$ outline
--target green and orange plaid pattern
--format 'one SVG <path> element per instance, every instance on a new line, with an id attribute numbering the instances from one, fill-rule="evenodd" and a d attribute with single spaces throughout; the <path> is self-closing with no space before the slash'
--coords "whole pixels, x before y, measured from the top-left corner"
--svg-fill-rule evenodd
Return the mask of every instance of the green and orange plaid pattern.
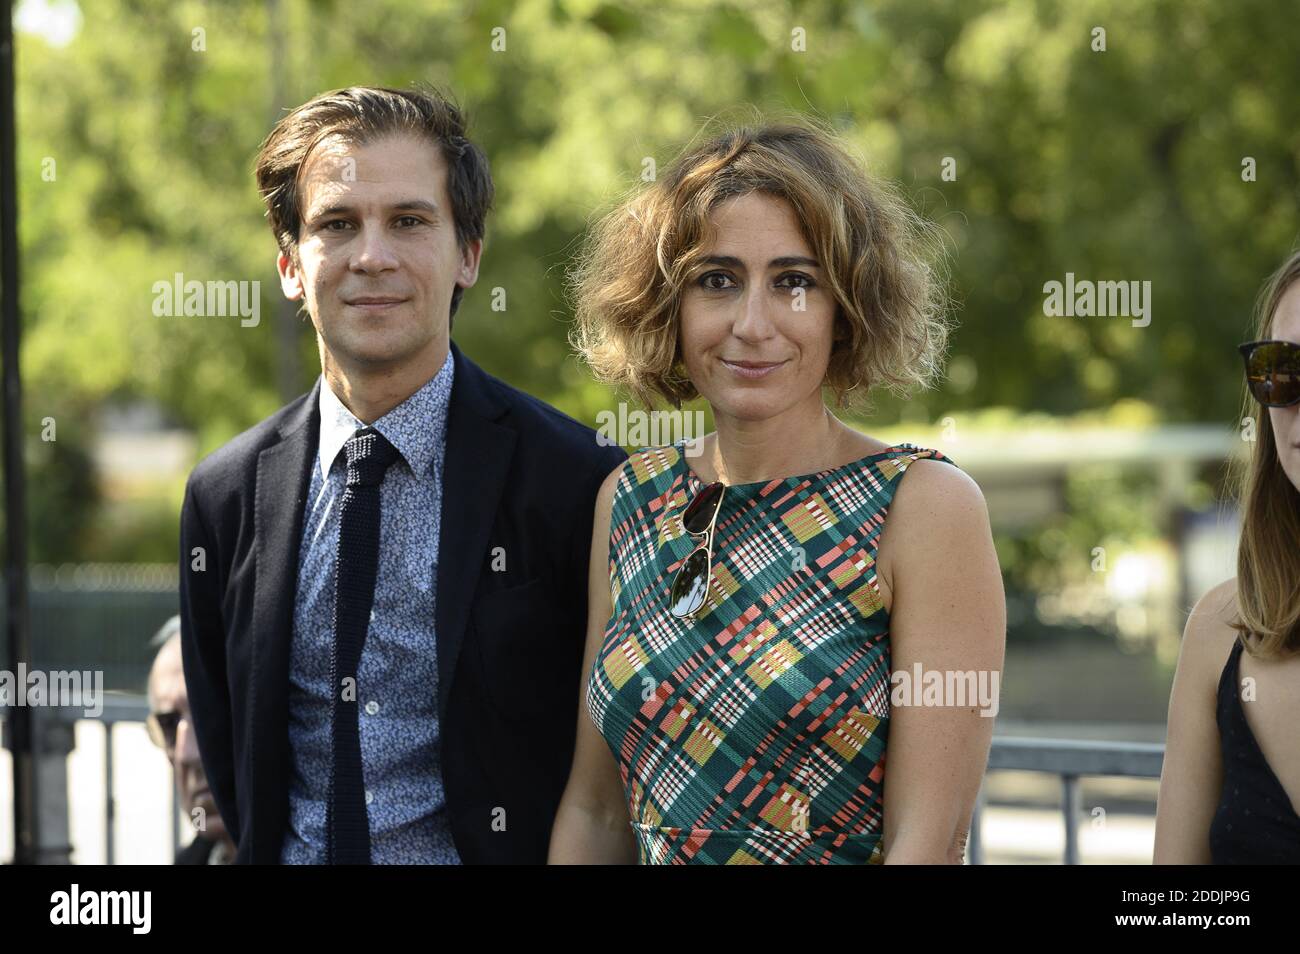
<path id="1" fill-rule="evenodd" d="M 875 555 L 890 502 L 908 464 L 923 457 L 956 464 L 937 451 L 904 443 L 827 472 L 727 487 L 715 534 L 713 570 L 709 593 L 693 622 L 672 617 L 667 598 L 676 571 L 696 544 L 682 526 L 681 513 L 703 484 L 678 445 L 640 450 L 624 465 L 612 507 L 609 566 L 613 611 L 587 687 L 587 708 L 618 762 L 643 864 L 879 863 L 882 859 L 884 762 L 889 718 L 890 663 L 888 621 L 875 576 Z"/>

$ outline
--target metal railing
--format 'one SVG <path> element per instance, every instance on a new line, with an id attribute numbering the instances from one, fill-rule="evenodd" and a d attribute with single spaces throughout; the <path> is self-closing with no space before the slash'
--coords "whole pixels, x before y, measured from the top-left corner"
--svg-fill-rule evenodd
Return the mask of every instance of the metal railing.
<path id="1" fill-rule="evenodd" d="M 1079 865 L 1079 822 L 1081 802 L 1081 779 L 1100 776 L 1159 779 L 1165 746 L 1158 743 L 1113 742 L 1024 737 L 995 737 L 992 741 L 987 771 L 1029 771 L 1058 775 L 1062 788 L 1061 808 L 1065 824 L 1063 852 L 1065 865 Z M 102 714 L 96 719 L 105 725 L 104 779 L 105 783 L 105 855 L 107 864 L 115 863 L 114 824 L 116 809 L 112 785 L 114 758 L 112 727 L 119 723 L 143 723 L 148 713 L 148 702 L 144 696 L 111 693 L 105 694 Z M 981 830 L 982 815 L 986 804 L 982 788 L 972 818 L 969 852 L 970 864 L 984 864 Z M 47 709 L 46 715 L 55 714 L 54 723 L 67 728 L 69 742 L 72 721 L 87 717 L 77 709 Z M 180 848 L 180 835 L 174 783 L 169 798 L 173 849 Z"/>
<path id="2" fill-rule="evenodd" d="M 68 863 L 71 855 L 69 805 L 67 797 L 67 758 L 75 748 L 75 723 L 83 720 L 101 722 L 104 728 L 104 758 L 103 765 L 105 840 L 105 864 L 112 865 L 116 862 L 114 824 L 117 813 L 113 788 L 114 770 L 113 727 L 120 723 L 144 723 L 149 713 L 148 699 L 143 695 L 105 692 L 100 700 L 102 711 L 98 716 L 90 716 L 77 706 L 45 707 L 32 710 L 37 741 L 37 760 L 42 782 L 42 843 L 37 850 L 38 863 Z M 180 829 L 174 776 L 168 798 L 173 856 L 180 846 Z M 0 707 L 0 727 L 7 731 L 9 724 L 6 707 Z"/>
<path id="3" fill-rule="evenodd" d="M 105 791 L 105 836 L 106 864 L 111 865 L 115 863 L 113 827 L 116 811 L 116 804 L 112 789 L 113 769 L 113 726 L 118 723 L 144 723 L 149 713 L 148 697 L 122 694 L 105 694 L 104 709 L 98 720 L 104 723 L 105 732 L 104 767 Z M 169 789 L 169 811 L 173 857 L 180 847 L 180 830 L 176 799 L 176 786 L 174 776 Z"/>
<path id="4" fill-rule="evenodd" d="M 987 771 L 1010 770 L 1041 772 L 1058 775 L 1062 785 L 1062 809 L 1065 825 L 1064 864 L 1079 865 L 1078 826 L 1081 802 L 1081 779 L 1086 776 L 1110 776 L 1159 779 L 1161 772 L 1165 745 L 1157 743 L 1088 741 L 1027 737 L 995 737 L 992 742 Z M 981 825 L 985 799 L 982 788 L 972 819 L 970 843 L 970 864 L 983 864 Z"/>

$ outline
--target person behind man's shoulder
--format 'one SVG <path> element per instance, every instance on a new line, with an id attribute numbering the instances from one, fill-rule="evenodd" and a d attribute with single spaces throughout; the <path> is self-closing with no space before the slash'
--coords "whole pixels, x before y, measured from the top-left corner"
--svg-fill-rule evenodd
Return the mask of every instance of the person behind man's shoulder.
<path id="1" fill-rule="evenodd" d="M 147 690 L 149 709 L 146 725 L 151 739 L 165 755 L 172 769 L 176 791 L 183 813 L 195 827 L 195 837 L 175 854 L 174 862 L 180 865 L 229 864 L 235 853 L 233 841 L 218 812 L 200 760 L 182 667 L 179 616 L 173 616 L 166 621 L 150 642 L 158 649 L 148 675 Z"/>
<path id="2" fill-rule="evenodd" d="M 283 117 L 261 148 L 256 173 L 280 251 L 277 264 L 286 296 L 302 301 L 317 333 L 323 371 L 313 390 L 217 450 L 195 468 L 186 487 L 181 529 L 183 653 L 196 734 L 216 802 L 237 844 L 237 862 L 542 862 L 572 753 L 585 624 L 587 566 L 595 496 L 605 476 L 626 459 L 621 448 L 602 446 L 593 430 L 481 370 L 450 340 L 451 320 L 465 289 L 475 284 L 493 186 L 485 157 L 466 137 L 462 113 L 438 93 L 357 87 L 321 95 Z"/>

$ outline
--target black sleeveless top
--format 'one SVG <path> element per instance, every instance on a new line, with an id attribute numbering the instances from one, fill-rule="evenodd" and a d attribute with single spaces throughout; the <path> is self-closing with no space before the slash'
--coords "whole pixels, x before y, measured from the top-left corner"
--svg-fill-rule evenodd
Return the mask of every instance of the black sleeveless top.
<path id="1" fill-rule="evenodd" d="M 1219 804 L 1209 830 L 1212 864 L 1300 864 L 1300 821 L 1285 791 L 1266 760 L 1244 715 L 1240 698 L 1239 662 L 1243 647 L 1241 640 L 1236 639 L 1217 688 L 1216 718 L 1221 742 L 1223 784 Z"/>

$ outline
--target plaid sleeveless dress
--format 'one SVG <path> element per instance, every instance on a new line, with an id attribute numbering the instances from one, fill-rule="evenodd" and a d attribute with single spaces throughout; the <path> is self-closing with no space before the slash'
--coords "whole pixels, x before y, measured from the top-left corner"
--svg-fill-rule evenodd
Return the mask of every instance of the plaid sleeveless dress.
<path id="1" fill-rule="evenodd" d="M 727 487 L 717 518 L 710 590 L 694 621 L 671 616 L 667 600 L 675 573 L 698 543 L 683 528 L 681 513 L 703 485 L 679 445 L 638 450 L 623 467 L 612 506 L 609 558 L 612 614 L 587 684 L 587 712 L 616 755 L 642 864 L 861 864 L 882 862 L 883 783 L 891 688 L 888 619 L 875 578 L 874 559 L 890 502 L 909 463 L 924 458 L 954 462 L 937 451 L 903 443 L 827 472 Z"/>

